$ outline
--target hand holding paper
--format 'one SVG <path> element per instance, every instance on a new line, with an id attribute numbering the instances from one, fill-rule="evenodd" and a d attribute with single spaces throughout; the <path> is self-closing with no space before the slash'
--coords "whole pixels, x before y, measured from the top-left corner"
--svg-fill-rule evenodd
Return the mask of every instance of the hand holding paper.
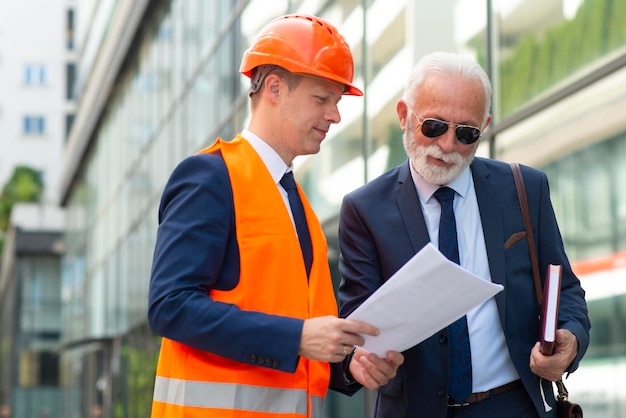
<path id="1" fill-rule="evenodd" d="M 465 270 L 442 255 L 430 242 L 400 269 L 347 318 L 363 321 L 380 328 L 379 336 L 364 336 L 365 342 L 362 348 L 384 358 L 387 351 L 403 351 L 416 345 L 464 315 L 502 290 L 503 286 L 486 281 Z"/>

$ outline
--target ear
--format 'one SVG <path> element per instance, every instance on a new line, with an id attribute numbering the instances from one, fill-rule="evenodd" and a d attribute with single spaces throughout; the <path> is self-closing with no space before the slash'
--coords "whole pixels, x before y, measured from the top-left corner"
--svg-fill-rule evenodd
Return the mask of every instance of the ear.
<path id="1" fill-rule="evenodd" d="M 396 109 L 396 110 L 400 124 L 401 129 L 405 132 L 408 113 L 408 107 L 406 103 L 403 99 L 401 99 L 397 102 Z"/>
<path id="2" fill-rule="evenodd" d="M 492 114 L 488 115 L 487 120 L 486 120 L 484 125 L 482 129 L 483 133 L 485 131 L 490 124 L 492 120 Z"/>
<path id="3" fill-rule="evenodd" d="M 283 85 L 283 81 L 278 75 L 271 73 L 266 77 L 264 87 L 264 93 L 271 101 L 276 102 L 279 100 L 281 90 Z"/>

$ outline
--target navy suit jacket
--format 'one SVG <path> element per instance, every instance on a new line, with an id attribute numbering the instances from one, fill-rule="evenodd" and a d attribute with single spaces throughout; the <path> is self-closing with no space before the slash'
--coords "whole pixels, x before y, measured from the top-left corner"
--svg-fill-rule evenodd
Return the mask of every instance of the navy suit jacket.
<path id="1" fill-rule="evenodd" d="M 341 210 L 339 230 L 341 284 L 338 293 L 340 316 L 345 317 L 365 300 L 430 240 L 408 162 L 405 162 L 344 197 Z M 537 306 L 525 230 L 512 173 L 509 164 L 493 160 L 476 158 L 471 165 L 492 280 L 504 286 L 504 291 L 495 296 L 501 321 L 513 363 L 541 417 L 554 416 L 554 412 L 546 413 L 540 393 L 540 379 L 529 370 L 530 351 L 538 339 Z M 445 418 L 447 409 L 448 361 L 447 331 L 444 329 L 418 345 L 404 352 L 405 360 L 396 377 L 378 391 L 374 416 L 399 418 L 406 417 Z M 547 178 L 542 171 L 522 166 L 538 255 L 540 272 L 546 272 L 548 264 L 562 264 L 563 271 L 558 327 L 570 330 L 578 338 L 579 352 L 567 371 L 575 371 L 588 346 L 590 325 L 583 290 L 568 261 L 550 199 Z M 549 405 L 555 406 L 551 384 L 542 380 Z"/>

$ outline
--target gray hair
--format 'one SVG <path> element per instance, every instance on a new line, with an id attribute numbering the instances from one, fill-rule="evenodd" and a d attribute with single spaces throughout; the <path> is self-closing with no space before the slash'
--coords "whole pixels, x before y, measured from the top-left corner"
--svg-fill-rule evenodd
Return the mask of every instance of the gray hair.
<path id="1" fill-rule="evenodd" d="M 455 76 L 460 76 L 468 80 L 476 80 L 480 81 L 483 87 L 485 95 L 485 109 L 483 123 L 486 121 L 490 113 L 492 88 L 491 83 L 484 69 L 475 61 L 468 57 L 458 54 L 440 51 L 431 53 L 424 56 L 420 59 L 412 71 L 407 84 L 402 98 L 412 110 L 414 108 L 416 93 L 428 74 L 433 73 Z"/>

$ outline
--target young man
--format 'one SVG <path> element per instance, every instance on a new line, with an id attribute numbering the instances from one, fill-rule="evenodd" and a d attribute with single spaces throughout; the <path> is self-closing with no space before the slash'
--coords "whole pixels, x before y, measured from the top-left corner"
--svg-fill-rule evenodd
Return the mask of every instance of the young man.
<path id="1" fill-rule="evenodd" d="M 337 104 L 344 94 L 362 95 L 353 84 L 353 59 L 346 41 L 330 23 L 312 16 L 290 15 L 276 19 L 263 29 L 243 58 L 240 71 L 251 78 L 251 118 L 248 128 L 230 142 L 220 140 L 179 164 L 172 174 L 164 190 L 159 211 L 159 226 L 150 284 L 148 320 L 153 331 L 163 336 L 155 386 L 152 417 L 266 417 L 272 414 L 284 417 L 320 417 L 333 368 L 332 380 L 341 387 L 344 377 L 341 362 L 355 345 L 364 343 L 361 334 L 374 335 L 379 331 L 368 324 L 339 319 L 327 261 L 327 244 L 318 220 L 302 192 L 293 180 L 292 161 L 296 156 L 317 153 L 331 125 L 341 121 Z M 372 355 L 360 362 L 354 374 L 358 382 L 375 389 L 393 377 L 403 358 L 400 353 L 390 353 L 386 359 Z"/>

